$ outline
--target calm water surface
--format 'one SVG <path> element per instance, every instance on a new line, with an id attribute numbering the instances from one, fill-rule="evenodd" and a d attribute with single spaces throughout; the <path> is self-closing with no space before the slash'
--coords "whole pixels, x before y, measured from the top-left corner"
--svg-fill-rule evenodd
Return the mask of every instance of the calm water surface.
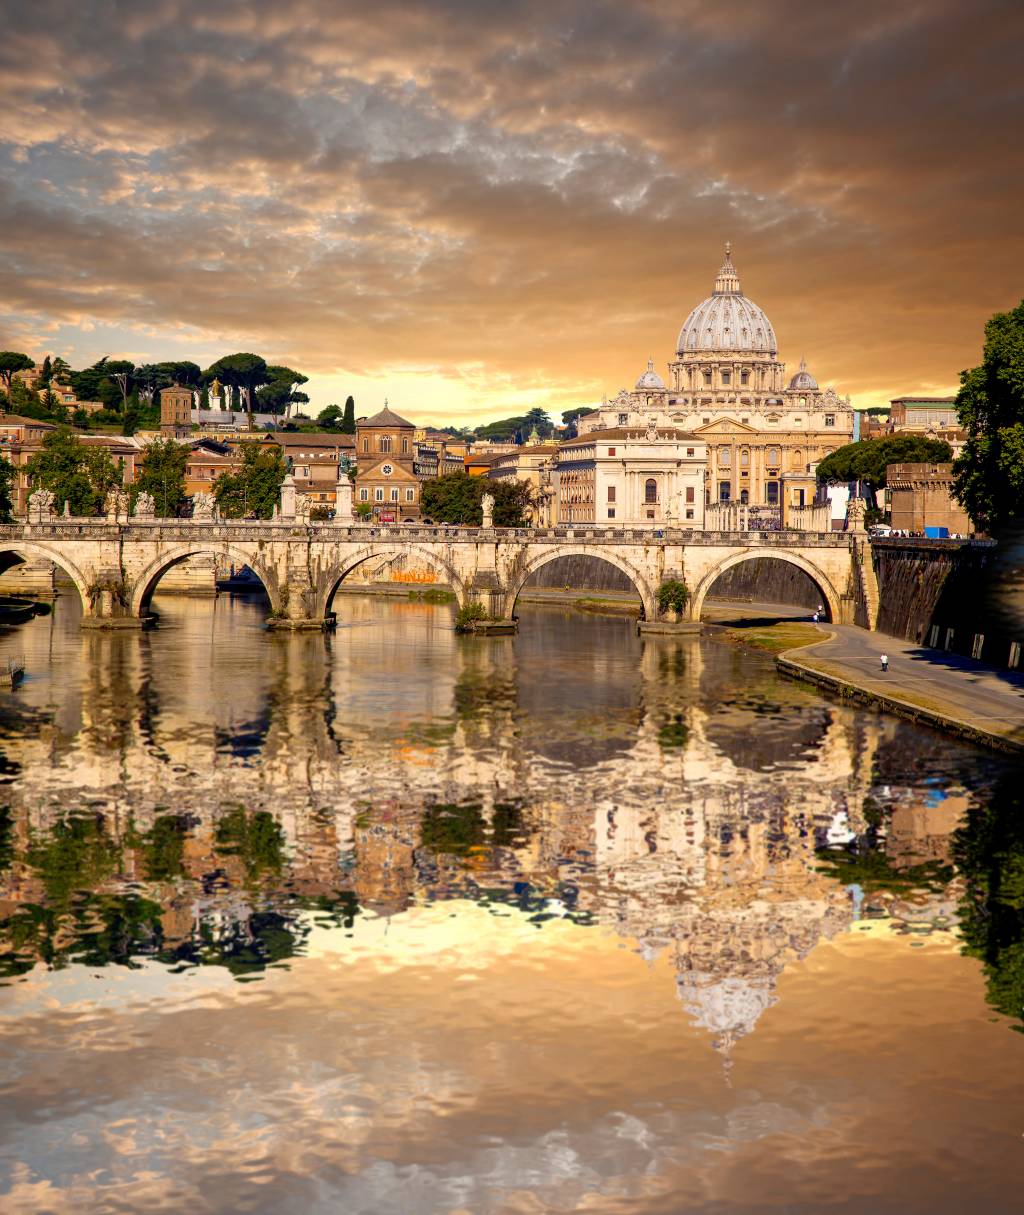
<path id="1" fill-rule="evenodd" d="M 896 720 L 841 707 L 775 677 L 770 659 L 706 639 L 638 639 L 625 621 L 524 606 L 518 638 L 458 639 L 447 605 L 342 598 L 334 636 L 267 636 L 260 602 L 160 598 L 160 629 L 130 637 L 79 632 L 77 604 L 62 597 L 54 614 L 0 635 L 0 655 L 25 654 L 30 678 L 0 701 L 0 1206 L 5 1212 L 80 1211 L 461 1213 L 612 1212 L 1018 1212 L 1024 1169 L 1024 818 L 1021 767 Z"/>

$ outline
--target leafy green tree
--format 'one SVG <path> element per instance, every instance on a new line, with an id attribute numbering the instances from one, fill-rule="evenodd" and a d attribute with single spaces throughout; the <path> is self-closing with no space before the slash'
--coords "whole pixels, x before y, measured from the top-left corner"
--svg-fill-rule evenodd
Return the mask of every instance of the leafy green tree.
<path id="1" fill-rule="evenodd" d="M 154 499 L 156 514 L 163 517 L 176 517 L 185 496 L 185 473 L 190 450 L 189 446 L 171 439 L 153 441 L 146 447 L 133 490 L 137 494 L 144 491 L 149 493 Z"/>
<path id="2" fill-rule="evenodd" d="M 261 518 L 271 518 L 280 497 L 280 488 L 287 471 L 281 448 L 254 442 L 241 443 L 242 467 L 236 472 L 223 472 L 214 483 L 213 492 L 220 511 L 225 517 L 242 518 L 254 514 Z"/>
<path id="3" fill-rule="evenodd" d="M 288 405 L 308 403 L 309 397 L 304 393 L 297 391 L 300 385 L 308 382 L 308 377 L 286 366 L 280 365 L 267 365 L 267 371 L 269 382 L 258 390 L 257 397 L 260 404 L 264 409 L 277 415 L 286 411 Z"/>
<path id="4" fill-rule="evenodd" d="M 353 396 L 349 395 L 346 399 L 341 427 L 341 433 L 354 435 L 356 432 L 355 409 L 355 405 Z"/>
<path id="5" fill-rule="evenodd" d="M 596 407 L 579 407 L 572 409 L 563 411 L 561 415 L 562 421 L 567 427 L 565 438 L 576 438 L 578 435 L 578 421 L 580 417 L 597 412 Z"/>
<path id="6" fill-rule="evenodd" d="M 45 435 L 41 450 L 28 461 L 26 470 L 32 488 L 45 488 L 54 492 L 56 509 L 62 512 L 65 502 L 70 502 L 71 513 L 75 515 L 95 514 L 101 507 L 109 490 L 122 483 L 122 472 L 114 463 L 107 447 L 84 445 L 70 428 L 62 427 Z"/>
<path id="7" fill-rule="evenodd" d="M 258 389 L 271 380 L 266 361 L 258 355 L 243 352 L 222 357 L 204 371 L 204 379 L 209 383 L 216 377 L 223 383 L 242 393 L 248 418 L 250 430 L 253 428 L 253 413 Z"/>
<path id="8" fill-rule="evenodd" d="M 901 463 L 941 463 L 950 461 L 953 455 L 947 442 L 910 434 L 895 434 L 884 438 L 864 440 L 841 447 L 818 463 L 816 473 L 819 481 L 829 484 L 863 481 L 873 492 L 886 486 L 886 466 Z"/>
<path id="9" fill-rule="evenodd" d="M 12 522 L 13 498 L 13 488 L 15 477 L 15 468 L 5 457 L 0 456 L 0 522 L 7 523 Z"/>
<path id="10" fill-rule="evenodd" d="M 316 420 L 320 425 L 332 428 L 338 424 L 343 417 L 342 411 L 336 404 L 331 404 L 321 411 L 318 415 Z"/>
<path id="11" fill-rule="evenodd" d="M 101 400 L 100 391 L 101 386 L 105 381 L 109 388 L 115 388 L 106 377 L 106 365 L 109 359 L 105 356 L 94 364 L 80 371 L 69 370 L 67 374 L 71 385 L 79 400 Z"/>
<path id="12" fill-rule="evenodd" d="M 21 352 L 11 351 L 1 351 L 0 356 L 0 377 L 6 386 L 8 393 L 10 393 L 14 374 L 20 371 L 32 369 L 34 365 L 33 360 L 27 355 Z"/>
<path id="13" fill-rule="evenodd" d="M 65 385 L 70 385 L 70 374 L 71 370 L 70 366 L 62 356 L 57 356 L 52 360 L 51 367 L 51 376 L 52 382 Z"/>
<path id="14" fill-rule="evenodd" d="M 955 480 L 954 493 L 973 521 L 995 530 L 1024 513 L 1024 300 L 1010 312 L 994 314 L 986 325 L 982 362 L 978 367 L 962 372 L 957 402 L 958 418 L 967 435 L 966 443 L 954 466 Z"/>
<path id="15" fill-rule="evenodd" d="M 492 480 L 457 472 L 427 480 L 422 484 L 421 507 L 423 515 L 436 521 L 463 526 L 480 526 L 482 522 L 482 496 L 489 492 L 495 499 L 493 518 L 496 527 L 522 527 L 528 525 L 531 509 L 534 504 L 532 488 L 527 482 L 516 480 Z"/>

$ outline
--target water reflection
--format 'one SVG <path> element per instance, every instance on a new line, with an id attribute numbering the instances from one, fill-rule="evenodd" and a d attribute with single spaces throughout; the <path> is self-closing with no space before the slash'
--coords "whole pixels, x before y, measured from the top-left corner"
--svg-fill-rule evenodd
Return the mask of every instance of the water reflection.
<path id="1" fill-rule="evenodd" d="M 1015 785 L 1003 764 L 899 722 L 835 706 L 775 677 L 769 661 L 700 639 L 644 642 L 621 622 L 537 608 L 517 641 L 457 639 L 445 607 L 348 599 L 335 636 L 267 637 L 252 602 L 188 602 L 164 608 L 164 628 L 138 637 L 77 632 L 67 607 L 22 632 L 32 677 L 6 704 L 4 801 L 0 830 L 0 973 L 12 979 L 46 966 L 124 964 L 152 958 L 175 968 L 215 964 L 247 978 L 305 951 L 312 922 L 350 930 L 361 915 L 398 915 L 419 901 L 470 899 L 487 908 L 515 907 L 537 925 L 556 918 L 611 927 L 649 958 L 669 958 L 684 1012 L 725 1052 L 758 1024 L 787 965 L 864 916 L 948 927 L 960 906 L 969 948 L 985 960 L 995 1007 L 1020 1017 L 1021 839 L 1003 805 Z"/>
<path id="2" fill-rule="evenodd" d="M 25 652 L 30 678 L 2 701 L 0 745 L 0 1134 L 13 1170 L 0 1184 L 4 1209 L 526 1212 L 823 1209 L 884 1209 L 878 1160 L 897 1160 L 907 1210 L 961 1210 L 967 1189 L 950 1182 L 949 1126 L 971 1128 L 971 1201 L 1004 1210 L 1017 1140 L 1020 1058 L 1014 1054 L 1024 999 L 1024 833 L 1018 768 L 908 724 L 836 705 L 775 677 L 770 660 L 699 639 L 642 641 L 624 621 L 526 608 L 519 638 L 457 639 L 447 607 L 339 598 L 342 626 L 334 636 L 267 636 L 254 603 L 161 602 L 162 628 L 140 637 L 79 633 L 69 603 L 0 642 Z M 969 1093 L 948 1075 L 979 1077 Z"/>

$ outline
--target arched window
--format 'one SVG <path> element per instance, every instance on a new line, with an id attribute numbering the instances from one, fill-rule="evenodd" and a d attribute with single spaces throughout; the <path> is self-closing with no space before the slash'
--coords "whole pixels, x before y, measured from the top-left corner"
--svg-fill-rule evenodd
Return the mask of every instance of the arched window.
<path id="1" fill-rule="evenodd" d="M 747 489 L 742 489 L 740 493 L 740 502 L 745 505 L 749 503 L 749 493 Z"/>
<path id="2" fill-rule="evenodd" d="M 778 448 L 774 447 L 769 447 L 767 450 L 767 463 L 772 466 L 777 466 L 779 458 Z"/>
<path id="3" fill-rule="evenodd" d="M 740 461 L 741 467 L 749 467 L 750 459 L 750 455 L 749 450 L 745 449 L 740 452 Z"/>
<path id="4" fill-rule="evenodd" d="M 390 436 L 385 435 L 380 437 L 380 451 L 383 453 L 389 453 L 392 449 L 392 440 Z"/>
<path id="5" fill-rule="evenodd" d="M 654 478 L 650 478 L 645 481 L 645 503 L 657 503 L 658 499 L 657 487 L 657 483 Z"/>
<path id="6" fill-rule="evenodd" d="M 719 450 L 719 464 L 723 466 L 729 466 L 731 462 L 731 449 L 728 447 L 721 447 Z"/>

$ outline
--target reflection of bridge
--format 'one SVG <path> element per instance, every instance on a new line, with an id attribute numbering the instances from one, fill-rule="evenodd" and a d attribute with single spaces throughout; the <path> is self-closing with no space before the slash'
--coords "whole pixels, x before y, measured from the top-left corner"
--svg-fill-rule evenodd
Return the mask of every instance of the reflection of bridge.
<path id="1" fill-rule="evenodd" d="M 865 538 L 854 533 L 649 531 L 638 529 L 510 529 L 305 525 L 296 521 L 273 522 L 154 520 L 122 522 L 65 518 L 0 527 L 0 554 L 52 562 L 74 580 L 84 604 L 83 624 L 99 627 L 140 624 L 147 616 L 150 598 L 161 576 L 171 567 L 197 554 L 211 554 L 238 565 L 247 565 L 261 578 L 271 601 L 272 623 L 285 628 L 321 628 L 328 620 L 337 585 L 353 570 L 368 560 L 402 557 L 436 570 L 440 581 L 451 586 L 460 605 L 477 600 L 496 618 L 511 619 L 518 594 L 532 574 L 557 557 L 584 555 L 608 562 L 629 577 L 641 601 L 645 620 L 658 618 L 657 591 L 664 579 L 679 578 L 691 588 L 690 617 L 699 620 L 704 600 L 716 579 L 729 568 L 756 558 L 776 558 L 799 568 L 815 583 L 832 620 L 847 623 L 867 620 L 873 625 L 870 552 Z"/>

